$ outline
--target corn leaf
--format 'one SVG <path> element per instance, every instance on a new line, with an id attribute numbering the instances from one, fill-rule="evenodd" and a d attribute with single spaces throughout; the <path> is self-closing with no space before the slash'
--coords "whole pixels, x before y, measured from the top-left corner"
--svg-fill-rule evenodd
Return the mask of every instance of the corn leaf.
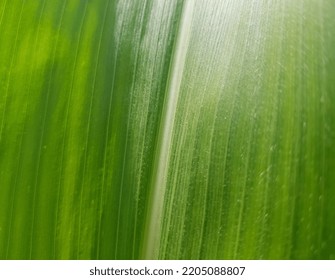
<path id="1" fill-rule="evenodd" d="M 335 259 L 335 5 L 333 0 L 250 0 L 183 0 L 0 0 L 0 259 Z"/>

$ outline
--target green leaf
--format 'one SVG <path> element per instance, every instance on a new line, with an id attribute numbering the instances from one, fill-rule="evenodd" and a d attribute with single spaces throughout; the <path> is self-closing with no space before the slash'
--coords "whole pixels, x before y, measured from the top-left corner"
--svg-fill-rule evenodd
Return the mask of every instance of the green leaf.
<path id="1" fill-rule="evenodd" d="M 0 259 L 335 259 L 335 23 L 335 6 L 332 0 L 261 1 L 179 0 L 61 0 L 55 1 L 1 0 L 0 8 Z"/>

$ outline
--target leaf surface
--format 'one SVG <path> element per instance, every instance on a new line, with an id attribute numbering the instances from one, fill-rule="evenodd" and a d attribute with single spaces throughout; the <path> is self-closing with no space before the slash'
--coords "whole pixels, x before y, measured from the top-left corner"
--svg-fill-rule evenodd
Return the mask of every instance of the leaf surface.
<path id="1" fill-rule="evenodd" d="M 108 0 L 13 1 L 1 0 L 0 5 L 0 259 L 319 259 L 335 259 L 335 253 L 335 107 L 335 6 L 332 0 L 314 1 L 250 1 Z"/>

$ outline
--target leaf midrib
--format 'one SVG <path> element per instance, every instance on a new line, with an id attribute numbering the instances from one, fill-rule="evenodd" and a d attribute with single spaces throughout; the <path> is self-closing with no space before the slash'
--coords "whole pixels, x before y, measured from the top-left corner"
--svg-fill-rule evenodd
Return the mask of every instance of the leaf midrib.
<path id="1" fill-rule="evenodd" d="M 164 103 L 160 122 L 152 175 L 150 187 L 150 193 L 148 203 L 146 223 L 144 233 L 144 240 L 142 250 L 142 258 L 147 259 L 157 259 L 158 255 L 159 242 L 161 230 L 161 225 L 165 191 L 166 187 L 166 179 L 168 168 L 169 149 L 172 140 L 174 120 L 178 103 L 179 94 L 186 58 L 190 37 L 190 33 L 192 20 L 192 16 L 195 3 L 191 0 L 185 0 L 183 4 L 174 46 L 172 52 L 171 64 L 169 68 L 168 81 L 166 87 Z"/>

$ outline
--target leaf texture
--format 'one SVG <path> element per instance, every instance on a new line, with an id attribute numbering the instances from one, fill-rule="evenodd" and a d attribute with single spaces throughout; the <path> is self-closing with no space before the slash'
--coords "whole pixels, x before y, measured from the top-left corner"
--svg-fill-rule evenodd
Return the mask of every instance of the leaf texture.
<path id="1" fill-rule="evenodd" d="M 335 6 L 332 0 L 261 1 L 179 0 L 62 0 L 56 1 L 0 0 L 0 259 L 318 259 L 335 259 L 335 106 Z"/>

